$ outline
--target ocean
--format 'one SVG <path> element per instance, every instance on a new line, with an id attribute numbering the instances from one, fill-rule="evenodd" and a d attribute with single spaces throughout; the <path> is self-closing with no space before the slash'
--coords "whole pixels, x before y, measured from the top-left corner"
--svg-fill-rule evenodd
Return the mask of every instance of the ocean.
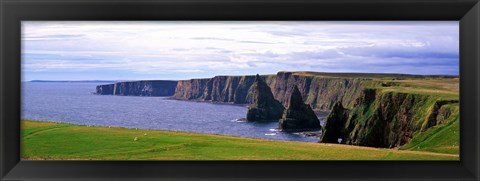
<path id="1" fill-rule="evenodd" d="M 226 135 L 265 139 L 310 142 L 318 142 L 319 138 L 292 132 L 284 132 L 277 130 L 278 122 L 243 122 L 238 120 L 246 117 L 247 105 L 218 104 L 214 103 L 174 100 L 167 97 L 112 96 L 94 94 L 97 85 L 106 83 L 84 82 L 23 82 L 22 87 L 22 119 L 69 123 L 83 125 L 120 127 L 159 130 L 168 130 Z M 319 117 L 322 123 L 326 115 L 322 114 Z"/>

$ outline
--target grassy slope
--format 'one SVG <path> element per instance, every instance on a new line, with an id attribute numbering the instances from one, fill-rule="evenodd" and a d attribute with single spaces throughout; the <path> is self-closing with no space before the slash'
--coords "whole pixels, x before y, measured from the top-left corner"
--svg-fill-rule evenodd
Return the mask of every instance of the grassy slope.
<path id="1" fill-rule="evenodd" d="M 415 133 L 413 138 L 410 143 L 404 145 L 399 149 L 404 150 L 409 150 L 426 151 L 453 154 L 459 154 L 459 124 L 460 120 L 458 115 L 459 113 L 459 103 L 448 105 L 454 109 L 453 115 L 443 124 L 438 125 L 428 129 L 426 131 Z M 380 89 L 384 92 L 392 91 L 393 92 L 399 92 L 429 96 L 428 101 L 433 101 L 424 105 L 432 105 L 434 100 L 459 100 L 459 78 L 427 78 L 423 79 L 385 80 L 381 82 L 391 82 L 399 84 L 391 87 L 375 87 Z M 424 115 L 421 113 L 428 113 L 430 106 L 418 108 L 419 115 Z M 425 119 L 419 116 L 417 125 Z"/>
<path id="2" fill-rule="evenodd" d="M 404 151 L 333 144 L 309 143 L 266 140 L 214 135 L 165 131 L 143 130 L 128 129 L 124 128 L 91 127 L 67 124 L 31 121 L 22 121 L 22 159 L 90 159 L 113 160 L 168 160 L 172 159 L 185 160 L 306 160 L 459 160 L 458 155 L 411 151 Z M 134 142 L 135 137 L 140 139 Z"/>
<path id="3" fill-rule="evenodd" d="M 443 125 L 438 125 L 431 128 L 425 131 L 426 132 L 417 133 L 409 144 L 404 145 L 399 149 L 406 150 L 416 150 L 442 153 L 459 154 L 459 119 L 458 114 L 455 116 L 453 116 L 452 120 Z"/>

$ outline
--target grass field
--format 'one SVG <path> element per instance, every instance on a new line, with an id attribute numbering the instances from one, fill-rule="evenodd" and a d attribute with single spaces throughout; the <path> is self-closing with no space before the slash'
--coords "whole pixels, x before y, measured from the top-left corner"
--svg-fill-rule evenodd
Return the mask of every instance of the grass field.
<path id="1" fill-rule="evenodd" d="M 23 120 L 21 133 L 22 139 L 22 158 L 29 160 L 156 160 L 459 160 L 458 154 L 448 154 L 419 151 L 384 149 L 334 144 L 312 143 L 267 140 L 205 134 L 166 131 L 100 127 L 91 127 L 69 124 Z"/>

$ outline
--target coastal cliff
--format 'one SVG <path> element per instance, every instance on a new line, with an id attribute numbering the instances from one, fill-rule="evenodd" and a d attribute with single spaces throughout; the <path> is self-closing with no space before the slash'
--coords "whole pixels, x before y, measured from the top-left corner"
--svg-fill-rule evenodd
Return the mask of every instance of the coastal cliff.
<path id="1" fill-rule="evenodd" d="M 278 101 L 285 108 L 292 107 L 290 102 L 295 86 L 299 93 L 295 100 L 301 100 L 310 108 L 316 111 L 330 111 L 323 125 L 313 125 L 316 129 L 322 127 L 322 135 L 319 142 L 330 143 L 339 143 L 365 146 L 417 150 L 426 149 L 417 145 L 430 144 L 427 148 L 434 148 L 430 145 L 435 145 L 438 152 L 458 152 L 458 144 L 454 141 L 459 137 L 455 127 L 459 124 L 459 78 L 454 76 L 433 76 L 389 74 L 331 73 L 305 72 L 279 72 L 274 75 L 261 75 L 259 79 L 254 76 L 216 76 L 212 78 L 183 80 L 178 81 L 148 81 L 126 82 L 97 86 L 97 94 L 108 95 L 165 96 L 170 96 L 175 99 L 250 105 L 250 115 L 261 115 L 254 119 L 263 120 L 277 120 L 278 114 L 272 117 L 269 112 L 257 111 L 265 109 L 258 103 Z M 290 114 L 282 116 L 284 124 L 280 123 L 280 127 L 287 125 L 289 118 L 296 117 Z M 432 143 L 427 138 L 433 135 L 437 140 L 446 139 L 451 141 L 439 141 Z M 449 129 L 455 131 L 434 131 Z M 259 102 L 260 98 L 269 98 Z M 259 88 L 258 80 L 262 80 Z"/>
<path id="2" fill-rule="evenodd" d="M 248 91 L 253 84 L 255 80 L 255 76 L 254 75 L 250 76 L 216 76 L 212 78 L 208 79 L 200 79 L 180 80 L 177 85 L 175 93 L 172 98 L 183 100 L 208 101 L 213 102 L 218 102 L 238 104 L 243 104 L 252 103 L 247 101 Z M 265 75 L 260 77 L 268 84 L 272 82 L 271 81 L 274 75 Z"/>
<path id="3" fill-rule="evenodd" d="M 398 148 L 408 144 L 419 135 L 424 134 L 429 128 L 442 129 L 454 123 L 458 123 L 458 101 L 458 77 L 452 76 L 432 76 L 393 74 L 334 74 L 310 72 L 279 72 L 275 75 L 265 75 L 261 77 L 271 89 L 274 99 L 278 100 L 284 107 L 288 107 L 290 98 L 295 87 L 297 87 L 304 102 L 315 110 L 330 111 L 323 127 L 321 142 L 330 143 L 336 143 L 340 142 L 346 144 L 387 148 Z M 248 88 L 252 86 L 255 76 L 218 76 L 211 79 L 193 79 L 179 82 L 174 98 L 188 100 L 223 102 L 238 104 L 251 104 L 246 96 Z M 447 133 L 451 135 L 437 135 L 447 137 L 458 137 L 458 135 Z M 457 150 L 458 146 L 451 146 L 450 150 Z"/>
<path id="4" fill-rule="evenodd" d="M 275 98 L 280 101 L 284 106 L 288 105 L 288 99 L 292 93 L 293 87 L 297 86 L 302 96 L 305 103 L 310 105 L 314 109 L 328 111 L 332 108 L 335 102 L 341 101 L 348 105 L 351 105 L 356 97 L 361 93 L 366 79 L 362 78 L 340 77 L 318 76 L 318 75 L 300 72 L 299 73 L 293 72 L 278 72 L 275 78 L 275 84 L 272 85 Z"/>
<path id="5" fill-rule="evenodd" d="M 279 101 L 286 107 L 294 86 L 298 86 L 304 101 L 314 109 L 318 110 L 329 111 L 335 102 L 340 101 L 344 102 L 348 105 L 352 105 L 354 100 L 362 91 L 365 78 L 338 77 L 318 76 L 304 73 L 290 72 L 279 72 L 275 75 L 265 75 L 261 76 L 270 87 L 275 99 Z M 249 104 L 247 97 L 248 91 L 255 79 L 255 76 L 218 76 L 208 79 L 199 79 L 181 80 L 179 81 L 173 98 L 183 100 L 209 101 L 214 102 L 220 102 L 238 104 Z"/>
<path id="6" fill-rule="evenodd" d="M 96 86 L 96 93 L 100 95 L 110 95 L 133 96 L 171 96 L 175 93 L 175 89 L 177 85 L 177 81 L 155 80 L 150 81 L 141 81 L 121 82 L 112 84 L 100 85 Z"/>
<path id="7" fill-rule="evenodd" d="M 337 143 L 337 139 L 342 139 L 341 143 L 365 146 L 391 148 L 399 147 L 410 142 L 413 138 L 415 134 L 422 132 L 433 126 L 450 122 L 458 121 L 458 98 L 450 97 L 441 94 L 391 91 L 379 89 L 364 89 L 362 93 L 356 100 L 354 106 L 350 109 L 346 109 L 339 103 L 333 109 L 328 117 L 327 117 L 320 142 L 329 143 Z"/>

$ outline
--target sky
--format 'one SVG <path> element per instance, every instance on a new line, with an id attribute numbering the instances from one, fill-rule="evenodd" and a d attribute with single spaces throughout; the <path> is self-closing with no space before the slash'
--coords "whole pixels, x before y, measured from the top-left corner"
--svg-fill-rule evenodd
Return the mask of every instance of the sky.
<path id="1" fill-rule="evenodd" d="M 178 80 L 194 78 L 206 78 L 218 75 L 237 75 L 274 74 L 280 71 L 353 72 L 376 73 L 389 73 L 443 75 L 459 75 L 459 21 L 294 21 L 146 21 L 22 21 L 22 77 L 23 81 L 36 80 Z"/>

